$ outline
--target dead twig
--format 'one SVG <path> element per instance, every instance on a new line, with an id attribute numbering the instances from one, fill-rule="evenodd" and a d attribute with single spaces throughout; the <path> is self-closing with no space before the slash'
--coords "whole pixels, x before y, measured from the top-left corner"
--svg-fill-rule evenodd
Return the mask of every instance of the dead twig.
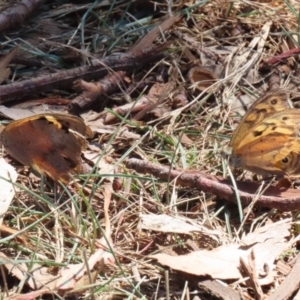
<path id="1" fill-rule="evenodd" d="M 169 42 L 165 44 L 132 53 L 113 55 L 100 59 L 92 60 L 92 66 L 84 66 L 62 71 L 57 73 L 43 76 L 36 78 L 13 83 L 12 84 L 0 86 L 0 93 L 1 103 L 5 104 L 17 98 L 23 97 L 55 89 L 69 89 L 75 80 L 82 79 L 89 81 L 107 75 L 109 68 L 115 71 L 120 70 L 130 70 L 135 69 L 143 65 L 157 61 L 164 57 L 163 51 L 169 46 Z"/>
<path id="2" fill-rule="evenodd" d="M 269 65 L 274 65 L 279 63 L 287 59 L 287 58 L 296 56 L 300 54 L 300 48 L 295 48 L 290 50 L 280 54 L 280 55 L 275 56 L 265 62 Z"/>
<path id="3" fill-rule="evenodd" d="M 160 179 L 171 181 L 175 179 L 177 184 L 183 186 L 193 188 L 214 194 L 231 202 L 236 202 L 235 192 L 230 181 L 230 180 L 219 177 L 215 177 L 202 172 L 192 171 L 187 172 L 182 170 L 174 170 L 167 166 L 163 166 L 134 158 L 132 158 L 127 161 L 126 166 L 140 173 L 144 174 L 148 173 Z M 300 208 L 300 193 L 298 190 L 290 189 L 283 190 L 272 186 L 267 189 L 263 195 L 257 195 L 256 193 L 259 187 L 259 184 L 252 182 L 248 182 L 236 181 L 240 197 L 243 205 L 249 205 L 255 198 L 256 202 L 256 205 L 263 207 L 275 208 L 284 211 L 289 211 Z"/>
<path id="4" fill-rule="evenodd" d="M 9 7 L 0 14 L 0 32 L 11 29 L 12 28 L 22 24 L 27 17 L 40 6 L 45 2 L 47 1 L 44 0 L 20 0 L 22 1 L 15 2 L 15 4 Z"/>

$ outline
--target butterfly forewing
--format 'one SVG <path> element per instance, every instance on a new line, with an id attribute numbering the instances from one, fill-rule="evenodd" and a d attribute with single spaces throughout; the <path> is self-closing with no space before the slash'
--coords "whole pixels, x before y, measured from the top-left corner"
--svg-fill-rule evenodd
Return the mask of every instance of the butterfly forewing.
<path id="1" fill-rule="evenodd" d="M 84 123 L 81 119 L 75 116 L 60 114 L 41 114 L 12 122 L 4 129 L 1 135 L 2 142 L 8 154 L 9 154 L 24 165 L 30 165 L 41 174 L 46 174 L 55 181 L 60 181 L 66 183 L 71 179 L 70 174 L 81 171 L 81 152 L 86 147 L 87 143 L 84 136 L 92 137 L 92 131 Z"/>
<path id="2" fill-rule="evenodd" d="M 245 134 L 252 130 L 252 128 L 261 122 L 267 117 L 273 114 L 284 110 L 290 108 L 289 104 L 287 100 L 287 95 L 284 91 L 280 90 L 279 91 L 266 94 L 255 101 L 249 108 L 236 129 L 231 139 L 229 146 L 234 148 L 238 144 L 243 140 L 244 140 Z"/>
<path id="3" fill-rule="evenodd" d="M 244 147 L 244 145 L 250 145 L 265 136 L 276 133 L 278 137 L 280 135 L 286 137 L 292 137 L 296 138 L 299 136 L 300 126 L 300 111 L 296 109 L 288 109 L 281 112 L 275 113 L 272 115 L 263 119 L 260 123 L 256 124 L 253 128 L 244 134 L 243 139 L 241 139 L 239 143 L 236 143 L 232 153 L 242 151 L 244 150 L 238 150 Z"/>
<path id="4" fill-rule="evenodd" d="M 230 145 L 232 148 L 232 153 L 230 157 L 230 164 L 235 167 L 241 167 L 261 175 L 300 176 L 300 134 L 300 111 L 296 109 L 290 109 L 285 92 L 278 92 L 275 94 L 269 94 L 259 99 L 251 106 L 238 127 L 231 140 Z"/>

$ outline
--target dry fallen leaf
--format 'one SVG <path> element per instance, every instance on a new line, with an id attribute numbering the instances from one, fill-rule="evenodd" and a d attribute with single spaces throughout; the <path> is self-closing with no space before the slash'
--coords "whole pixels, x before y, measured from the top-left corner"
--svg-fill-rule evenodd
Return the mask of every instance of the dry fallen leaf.
<path id="1" fill-rule="evenodd" d="M 161 264 L 169 267 L 175 270 L 198 276 L 205 276 L 209 275 L 213 278 L 224 279 L 241 279 L 242 277 L 238 269 L 240 257 L 247 255 L 247 251 L 239 249 L 239 245 L 225 245 L 217 248 L 211 251 L 207 250 L 202 250 L 193 252 L 187 255 L 174 256 L 170 256 L 165 254 L 156 254 L 149 257 L 156 259 Z"/>
<path id="2" fill-rule="evenodd" d="M 217 76 L 207 68 L 205 68 L 197 66 L 190 69 L 188 73 L 188 78 L 189 80 L 198 91 L 202 92 L 212 85 L 216 82 L 217 82 Z"/>
<path id="3" fill-rule="evenodd" d="M 188 234 L 194 232 L 200 232 L 203 234 L 207 235 L 216 241 L 218 240 L 217 237 L 220 236 L 220 232 L 212 230 L 206 228 L 202 225 L 195 224 L 195 223 L 191 224 L 191 220 L 185 218 L 173 217 L 165 214 L 159 215 L 150 215 L 142 214 L 140 216 L 140 220 L 138 225 L 138 229 L 151 230 L 162 232 L 179 233 L 184 234 Z"/>
<path id="4" fill-rule="evenodd" d="M 0 253 L 0 258 L 4 265 L 8 269 L 9 273 L 17 278 L 21 281 L 26 281 L 26 283 L 31 289 L 36 290 L 46 286 L 51 290 L 55 289 L 56 282 L 60 276 L 59 274 L 54 276 L 49 272 L 47 267 L 43 267 L 39 264 L 33 264 L 29 263 L 29 268 L 26 263 L 17 263 L 12 259 L 7 256 L 3 253 Z"/>
<path id="5" fill-rule="evenodd" d="M 214 279 L 233 280 L 242 279 L 243 277 L 240 272 L 240 259 L 248 260 L 247 257 L 252 250 L 255 254 L 255 266 L 257 274 L 260 276 L 259 281 L 260 285 L 271 283 L 274 275 L 273 271 L 275 267 L 274 262 L 277 257 L 289 246 L 286 242 L 285 238 L 289 236 L 290 218 L 273 224 L 267 225 L 248 235 L 242 240 L 240 244 L 223 245 L 210 251 L 206 250 L 196 251 L 186 255 L 175 256 L 171 256 L 164 254 L 157 254 L 149 257 L 159 260 L 158 262 L 175 270 L 181 271 L 198 276 L 210 276 Z M 270 272 L 266 272 L 266 265 Z M 246 245 L 250 242 L 249 246 Z"/>

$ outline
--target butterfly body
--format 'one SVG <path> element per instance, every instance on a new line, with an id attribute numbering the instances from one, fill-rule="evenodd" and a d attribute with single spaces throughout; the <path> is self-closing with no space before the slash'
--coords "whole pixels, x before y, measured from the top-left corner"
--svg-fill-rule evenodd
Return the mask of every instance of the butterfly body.
<path id="1" fill-rule="evenodd" d="M 71 173 L 78 173 L 82 171 L 81 162 L 81 151 L 86 148 L 87 144 L 85 137 L 92 137 L 92 132 L 84 123 L 81 119 L 75 116 L 63 114 L 54 114 L 48 113 L 44 114 L 36 115 L 12 122 L 4 129 L 1 135 L 1 140 L 5 148 L 7 153 L 24 165 L 30 165 L 42 175 L 47 175 L 55 181 L 60 181 L 66 184 L 70 179 Z"/>
<path id="2" fill-rule="evenodd" d="M 300 130 L 300 110 L 289 108 L 286 94 L 282 92 L 274 94 L 268 94 L 254 102 L 245 115 L 236 130 L 230 142 L 230 146 L 232 150 L 229 160 L 230 165 L 236 168 L 242 168 L 261 175 L 296 176 L 300 176 L 300 140 L 299 136 Z"/>

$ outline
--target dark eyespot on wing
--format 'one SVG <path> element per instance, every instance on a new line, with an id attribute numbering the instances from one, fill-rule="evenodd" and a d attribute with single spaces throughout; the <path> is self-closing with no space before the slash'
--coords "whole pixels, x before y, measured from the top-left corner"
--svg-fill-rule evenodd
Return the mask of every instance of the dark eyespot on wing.
<path id="1" fill-rule="evenodd" d="M 278 102 L 278 100 L 277 99 L 273 99 L 270 101 L 272 105 L 276 105 Z"/>
<path id="2" fill-rule="evenodd" d="M 289 160 L 286 156 L 283 160 L 282 158 L 282 163 L 286 164 L 290 161 Z"/>
<path id="3" fill-rule="evenodd" d="M 263 133 L 263 131 L 253 131 L 253 136 L 256 137 L 261 136 Z"/>

